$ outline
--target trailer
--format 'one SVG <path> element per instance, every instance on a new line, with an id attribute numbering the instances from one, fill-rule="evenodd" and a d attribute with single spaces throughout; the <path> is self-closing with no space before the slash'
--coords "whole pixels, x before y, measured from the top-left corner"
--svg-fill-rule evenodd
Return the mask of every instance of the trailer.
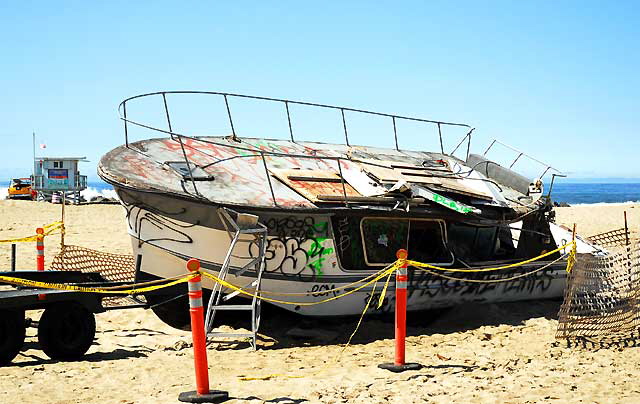
<path id="1" fill-rule="evenodd" d="M 115 309 L 134 308 L 148 308 L 145 302 L 123 306 L 109 307 L 103 303 L 104 294 L 34 287 L 16 286 L 0 281 L 0 335 L 0 366 L 8 364 L 18 355 L 24 344 L 26 327 L 30 321 L 25 317 L 28 310 L 45 310 L 37 323 L 37 337 L 41 348 L 48 357 L 57 360 L 77 360 L 87 352 L 93 341 L 96 329 L 95 314 Z M 15 277 L 32 281 L 72 285 L 87 287 L 101 287 L 120 286 L 122 282 L 109 282 L 98 273 L 74 271 L 12 271 L 10 272 L 0 272 L 0 276 Z"/>

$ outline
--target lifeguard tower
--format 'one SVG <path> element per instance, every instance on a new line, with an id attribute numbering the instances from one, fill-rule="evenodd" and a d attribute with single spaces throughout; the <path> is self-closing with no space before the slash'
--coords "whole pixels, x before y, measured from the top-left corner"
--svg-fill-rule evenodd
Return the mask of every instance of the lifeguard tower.
<path id="1" fill-rule="evenodd" d="M 87 177 L 84 175 L 80 175 L 78 167 L 79 162 L 87 162 L 86 157 L 36 157 L 34 163 L 34 177 L 32 182 L 34 190 L 38 191 L 38 199 L 51 200 L 53 195 L 57 193 L 72 200 L 77 204 L 80 200 L 80 191 L 86 189 L 87 185 Z"/>

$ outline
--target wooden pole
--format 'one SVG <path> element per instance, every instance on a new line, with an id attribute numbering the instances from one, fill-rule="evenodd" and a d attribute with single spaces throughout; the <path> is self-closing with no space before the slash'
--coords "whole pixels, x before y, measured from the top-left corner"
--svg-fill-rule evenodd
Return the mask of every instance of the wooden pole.
<path id="1" fill-rule="evenodd" d="M 629 234 L 628 230 L 627 213 L 625 209 L 624 214 L 624 220 L 625 236 L 625 240 L 627 247 L 629 244 Z"/>
<path id="2" fill-rule="evenodd" d="M 14 272 L 16 271 L 16 245 L 17 244 L 13 243 L 11 245 L 11 271 Z"/>
<path id="3" fill-rule="evenodd" d="M 60 240 L 61 244 L 61 250 L 64 246 L 64 242 L 65 230 L 64 228 L 65 212 L 66 198 L 66 194 L 67 193 L 63 192 L 62 201 L 61 216 L 62 228 Z"/>

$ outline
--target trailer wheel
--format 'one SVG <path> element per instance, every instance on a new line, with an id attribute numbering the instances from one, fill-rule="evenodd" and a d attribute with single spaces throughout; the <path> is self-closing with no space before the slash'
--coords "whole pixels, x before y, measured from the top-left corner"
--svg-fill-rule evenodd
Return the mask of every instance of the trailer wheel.
<path id="1" fill-rule="evenodd" d="M 87 351 L 91 345 L 95 336 L 95 331 L 96 327 L 94 315 L 86 308 L 83 305 L 73 302 L 55 304 L 47 308 L 41 316 L 38 327 L 38 340 L 42 349 L 46 355 L 53 359 L 62 360 L 76 360 L 83 356 Z"/>
<path id="2" fill-rule="evenodd" d="M 0 311 L 0 366 L 10 363 L 20 351 L 24 343 L 25 335 L 25 314 L 23 310 L 14 310 L 4 309 Z"/>

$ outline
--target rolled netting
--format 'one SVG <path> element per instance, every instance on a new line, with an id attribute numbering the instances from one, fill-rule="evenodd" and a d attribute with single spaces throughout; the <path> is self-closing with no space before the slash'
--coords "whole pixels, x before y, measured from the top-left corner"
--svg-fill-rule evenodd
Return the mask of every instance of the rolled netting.
<path id="1" fill-rule="evenodd" d="M 71 245 L 63 245 L 60 252 L 54 258 L 51 265 L 51 270 L 65 270 L 80 271 L 85 273 L 90 272 L 97 272 L 106 280 L 114 282 L 120 282 L 133 283 L 135 280 L 135 261 L 133 256 L 125 254 L 119 254 L 107 253 L 83 247 Z M 115 296 L 109 296 L 102 299 L 106 306 L 116 306 L 130 304 L 132 303 L 131 298 Z"/>
<path id="2" fill-rule="evenodd" d="M 592 243 L 607 248 L 621 248 L 625 246 L 627 242 L 638 238 L 637 233 L 630 231 L 624 228 L 618 229 L 594 235 L 587 237 L 587 240 Z"/>
<path id="3" fill-rule="evenodd" d="M 636 345 L 640 339 L 640 241 L 636 238 L 626 236 L 623 228 L 622 233 L 618 230 L 590 237 L 594 241 L 598 240 L 599 245 L 606 248 L 610 252 L 599 256 L 588 254 L 578 254 L 576 262 L 567 279 L 564 300 L 560 310 L 556 338 L 566 340 L 569 346 L 600 347 Z"/>

